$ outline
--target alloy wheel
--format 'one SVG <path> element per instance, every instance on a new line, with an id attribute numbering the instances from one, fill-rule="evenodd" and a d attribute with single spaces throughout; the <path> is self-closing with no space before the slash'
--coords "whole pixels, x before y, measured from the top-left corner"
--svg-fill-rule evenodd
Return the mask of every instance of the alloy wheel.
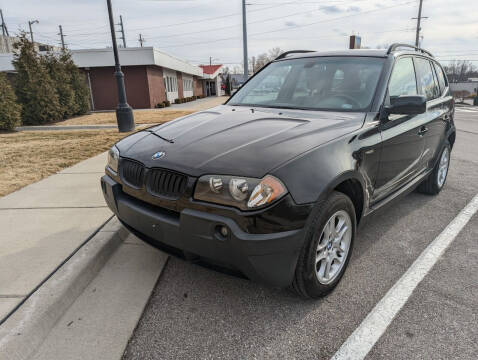
<path id="1" fill-rule="evenodd" d="M 440 188 L 444 185 L 446 178 L 448 170 L 449 164 L 449 151 L 447 147 L 445 147 L 443 151 L 440 159 L 438 171 L 437 176 L 437 183 L 439 188 Z"/>
<path id="2" fill-rule="evenodd" d="M 329 219 L 322 230 L 316 251 L 315 270 L 318 281 L 322 284 L 328 284 L 334 281 L 340 273 L 346 261 L 349 252 L 352 236 L 352 222 L 348 212 L 341 210 L 333 214 Z"/>

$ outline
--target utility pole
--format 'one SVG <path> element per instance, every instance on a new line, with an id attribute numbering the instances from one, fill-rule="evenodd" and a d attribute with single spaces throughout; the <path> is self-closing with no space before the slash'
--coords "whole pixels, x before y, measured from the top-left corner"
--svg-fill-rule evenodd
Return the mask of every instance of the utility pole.
<path id="1" fill-rule="evenodd" d="M 115 24 L 114 24 L 111 0 L 107 0 L 108 13 L 109 17 L 110 33 L 111 31 L 113 49 L 115 64 L 115 75 L 117 83 L 118 96 L 119 102 L 116 109 L 116 115 L 119 132 L 128 132 L 134 130 L 135 126 L 132 108 L 128 105 L 126 95 L 124 80 L 124 75 L 121 70 L 121 65 L 120 67 L 116 37 Z"/>
<path id="2" fill-rule="evenodd" d="M 146 40 L 143 38 L 141 32 L 139 35 L 139 40 L 138 40 L 139 42 L 141 47 L 143 47 L 143 44 Z"/>
<path id="3" fill-rule="evenodd" d="M 65 50 L 65 44 L 64 39 L 65 35 L 63 34 L 62 25 L 59 25 L 59 31 L 58 35 L 60 35 L 62 50 Z"/>
<path id="4" fill-rule="evenodd" d="M 210 55 L 209 60 L 209 64 L 211 67 L 212 63 L 212 58 Z"/>
<path id="5" fill-rule="evenodd" d="M 253 56 L 252 59 L 252 72 L 254 75 L 255 71 L 255 56 Z"/>
<path id="6" fill-rule="evenodd" d="M 422 6 L 423 0 L 419 0 L 419 6 L 418 17 L 416 18 L 411 18 L 413 19 L 417 19 L 416 34 L 415 46 L 418 47 L 419 47 L 420 34 L 421 28 L 421 19 L 424 19 L 429 17 L 424 17 L 420 14 L 422 14 Z"/>
<path id="7" fill-rule="evenodd" d="M 1 23 L 2 28 L 2 32 L 4 36 L 9 36 L 8 30 L 3 17 L 3 13 L 1 9 L 0 10 L 0 16 L 2 24 Z"/>
<path id="8" fill-rule="evenodd" d="M 1 24 L 3 37 L 4 37 L 5 46 L 7 53 L 10 52 L 9 40 L 8 37 L 9 35 L 7 27 L 4 21 L 3 14 L 2 10 L 0 8 L 0 18 L 2 23 Z"/>
<path id="9" fill-rule="evenodd" d="M 247 42 L 247 34 L 246 13 L 246 4 L 245 0 L 242 0 L 242 7 L 243 27 L 243 52 L 244 72 L 244 81 L 247 81 L 248 77 L 248 63 Z"/>
<path id="10" fill-rule="evenodd" d="M 34 42 L 32 27 L 33 24 L 38 24 L 39 22 L 38 20 L 34 20 L 32 21 L 28 21 L 30 33 L 31 41 L 33 44 Z"/>
<path id="11" fill-rule="evenodd" d="M 120 23 L 116 24 L 117 25 L 121 27 L 121 30 L 118 32 L 121 32 L 122 36 L 120 39 L 122 39 L 123 43 L 123 47 L 126 48 L 126 41 L 125 37 L 124 28 L 122 17 L 122 15 L 120 15 Z"/>

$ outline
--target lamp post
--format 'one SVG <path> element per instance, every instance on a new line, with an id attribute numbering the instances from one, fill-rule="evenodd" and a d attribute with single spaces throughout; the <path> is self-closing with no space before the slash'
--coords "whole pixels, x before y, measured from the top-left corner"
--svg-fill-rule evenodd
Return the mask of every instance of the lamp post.
<path id="1" fill-rule="evenodd" d="M 118 127 L 119 132 L 129 132 L 134 130 L 135 126 L 133 113 L 132 108 L 128 105 L 126 95 L 124 80 L 124 75 L 120 67 L 114 24 L 112 10 L 111 0 L 107 0 L 108 12 L 109 18 L 110 28 L 112 39 L 113 50 L 115 62 L 115 71 L 114 75 L 116 79 L 117 84 L 118 98 L 119 102 L 116 109 L 116 115 Z"/>

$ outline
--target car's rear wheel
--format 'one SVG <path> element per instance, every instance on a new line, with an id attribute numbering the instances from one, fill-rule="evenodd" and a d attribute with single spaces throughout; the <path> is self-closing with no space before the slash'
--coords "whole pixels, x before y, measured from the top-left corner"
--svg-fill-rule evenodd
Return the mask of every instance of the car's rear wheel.
<path id="1" fill-rule="evenodd" d="M 306 230 L 306 237 L 299 257 L 292 288 L 300 295 L 307 298 L 317 298 L 325 295 L 337 285 L 346 269 L 351 254 L 356 228 L 355 210 L 352 202 L 347 196 L 339 192 L 333 192 L 325 202 L 318 205 L 311 215 Z"/>
<path id="2" fill-rule="evenodd" d="M 426 180 L 421 183 L 417 189 L 419 192 L 432 195 L 438 194 L 444 186 L 445 184 L 449 168 L 451 148 L 447 141 L 442 150 L 440 157 L 433 170 Z"/>

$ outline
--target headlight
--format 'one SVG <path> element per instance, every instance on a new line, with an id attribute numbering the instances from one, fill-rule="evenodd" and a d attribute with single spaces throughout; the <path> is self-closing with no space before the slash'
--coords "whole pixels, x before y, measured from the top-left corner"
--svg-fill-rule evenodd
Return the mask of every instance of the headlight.
<path id="1" fill-rule="evenodd" d="M 265 206 L 277 200 L 287 193 L 285 185 L 278 179 L 270 175 L 260 179 L 242 177 L 215 175 L 204 175 L 198 181 L 194 195 L 194 199 L 215 203 L 237 207 L 243 210 L 251 210 Z"/>
<path id="2" fill-rule="evenodd" d="M 114 172 L 117 173 L 118 171 L 119 151 L 116 146 L 114 146 L 109 150 L 108 155 L 108 160 L 107 164 L 110 169 Z"/>

